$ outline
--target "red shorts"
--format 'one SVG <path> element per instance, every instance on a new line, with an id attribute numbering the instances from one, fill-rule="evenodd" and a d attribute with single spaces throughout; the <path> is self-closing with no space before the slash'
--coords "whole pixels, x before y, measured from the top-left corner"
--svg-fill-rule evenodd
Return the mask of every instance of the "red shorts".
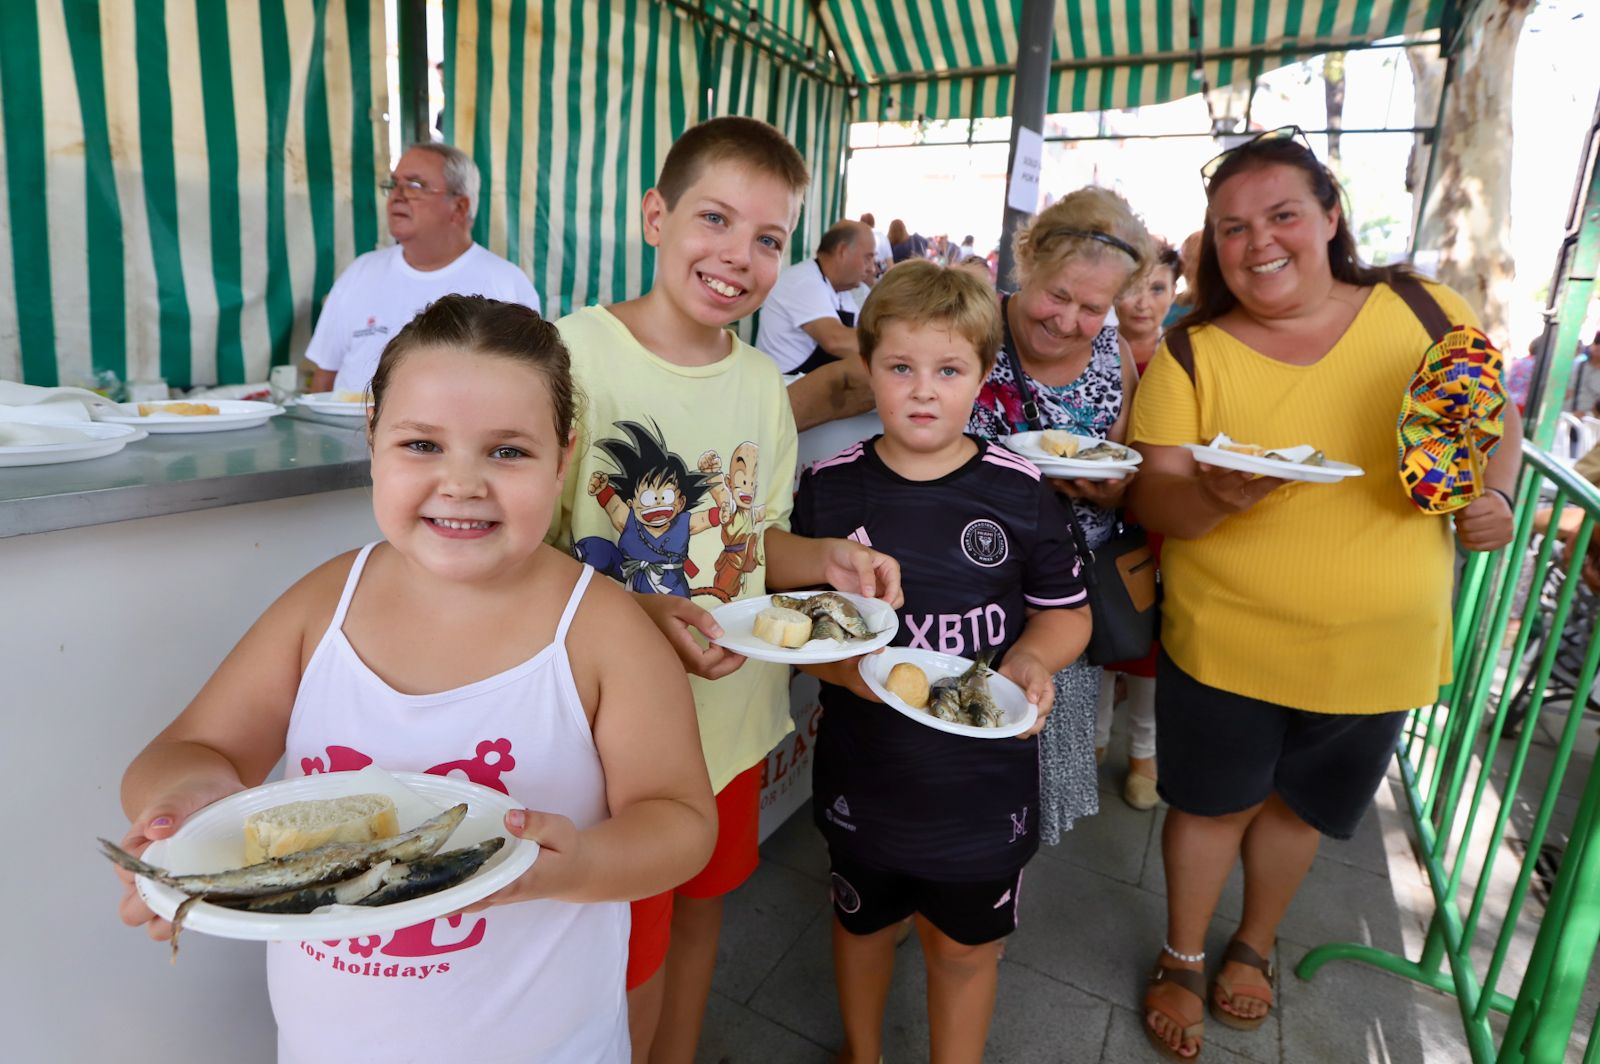
<path id="1" fill-rule="evenodd" d="M 716 795 L 718 831 L 714 851 L 704 869 L 676 889 L 631 903 L 631 924 L 626 982 L 628 991 L 637 988 L 654 975 L 665 959 L 670 939 L 672 900 L 675 894 L 697 899 L 717 898 L 738 888 L 758 866 L 759 796 L 763 761 L 739 774 Z"/>

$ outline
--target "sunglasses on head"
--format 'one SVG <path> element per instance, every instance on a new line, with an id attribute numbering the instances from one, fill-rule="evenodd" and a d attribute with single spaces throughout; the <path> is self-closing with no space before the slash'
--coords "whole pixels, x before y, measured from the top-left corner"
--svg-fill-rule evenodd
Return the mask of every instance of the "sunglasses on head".
<path id="1" fill-rule="evenodd" d="M 1208 187 L 1216 173 L 1229 158 L 1238 152 L 1247 150 L 1261 143 L 1298 138 L 1307 151 L 1311 153 L 1311 148 L 1302 130 L 1296 125 L 1287 125 L 1263 132 L 1238 145 L 1221 152 L 1203 165 L 1200 172 L 1204 183 Z"/>

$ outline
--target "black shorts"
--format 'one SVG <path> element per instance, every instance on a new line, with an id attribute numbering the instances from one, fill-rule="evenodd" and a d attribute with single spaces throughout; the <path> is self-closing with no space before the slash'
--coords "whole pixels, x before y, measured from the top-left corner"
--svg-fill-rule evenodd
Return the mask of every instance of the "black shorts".
<path id="1" fill-rule="evenodd" d="M 918 912 L 943 934 L 961 945 L 975 946 L 1002 939 L 1016 929 L 1018 898 L 1022 876 L 1021 869 L 1002 879 L 983 882 L 936 881 L 868 867 L 831 851 L 831 893 L 835 914 L 845 930 L 854 935 L 870 935 L 893 925 Z"/>
<path id="2" fill-rule="evenodd" d="M 1176 666 L 1163 649 L 1158 659 L 1156 689 L 1158 787 L 1161 797 L 1180 811 L 1201 816 L 1221 816 L 1251 808 L 1277 792 L 1288 807 L 1309 825 L 1335 839 L 1351 838 L 1383 779 L 1406 715 L 1404 711 L 1369 714 L 1332 714 L 1303 711 L 1227 692 L 1201 683 Z"/>

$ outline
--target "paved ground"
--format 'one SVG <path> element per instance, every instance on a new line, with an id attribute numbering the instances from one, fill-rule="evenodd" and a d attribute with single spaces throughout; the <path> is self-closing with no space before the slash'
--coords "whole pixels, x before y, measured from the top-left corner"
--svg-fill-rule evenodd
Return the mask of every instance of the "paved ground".
<path id="1" fill-rule="evenodd" d="M 1007 947 L 987 1059 L 996 1062 L 1153 1062 L 1158 1059 L 1140 1033 L 1139 999 L 1142 979 L 1161 942 L 1165 908 L 1159 837 L 1162 813 L 1135 813 L 1120 800 L 1122 746 L 1118 735 L 1102 775 L 1101 813 L 1079 825 L 1058 847 L 1044 849 L 1027 869 L 1020 928 Z M 1455 1001 L 1364 965 L 1332 963 L 1307 983 L 1290 973 L 1309 947 L 1331 941 L 1361 941 L 1416 957 L 1431 904 L 1411 850 L 1400 790 L 1391 783 L 1350 843 L 1327 843 L 1283 925 L 1276 961 L 1280 968 L 1280 1007 L 1260 1030 L 1246 1034 L 1209 1023 L 1205 1064 L 1390 1064 L 1462 1064 L 1467 1060 Z M 764 845 L 762 866 L 748 884 L 731 897 L 699 1059 L 707 1064 L 827 1062 L 840 1042 L 841 1031 L 831 972 L 825 850 L 806 807 Z M 915 938 L 902 946 L 885 1024 L 886 1060 L 892 1063 L 927 1060 L 924 971 Z M 1222 901 L 1207 950 L 1218 955 L 1239 912 L 1241 893 L 1237 871 Z"/>

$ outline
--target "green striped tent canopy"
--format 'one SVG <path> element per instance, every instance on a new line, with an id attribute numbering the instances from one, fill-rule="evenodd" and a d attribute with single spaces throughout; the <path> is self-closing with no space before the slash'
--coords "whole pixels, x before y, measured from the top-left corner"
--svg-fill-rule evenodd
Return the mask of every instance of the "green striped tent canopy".
<path id="1" fill-rule="evenodd" d="M 0 0 L 0 377 L 44 385 L 90 383 L 98 373 L 184 385 L 257 380 L 302 352 L 332 279 L 355 257 L 386 240 L 377 183 L 387 173 L 390 130 L 384 0 Z M 638 206 L 671 142 L 687 125 L 718 114 L 753 114 L 782 128 L 812 164 L 813 181 L 790 253 L 802 259 L 841 207 L 843 149 L 849 121 L 1002 115 L 1010 109 L 1020 0 L 443 0 L 446 100 L 442 132 L 476 158 L 485 180 L 475 236 L 528 271 L 552 317 L 591 302 L 627 299 L 649 286 L 654 260 L 639 231 Z M 1223 86 L 1307 53 L 1438 26 L 1452 0 L 1203 0 L 1192 5 L 1175 0 L 1057 0 L 1049 107 L 1058 112 L 1149 104 L 1191 93 L 1196 49 L 1204 51 L 1208 83 Z"/>
<path id="2" fill-rule="evenodd" d="M 1205 84 L 1220 87 L 1248 79 L 1300 57 L 1438 27 L 1451 0 L 1195 0 L 1056 0 L 1047 109 L 1056 114 L 1162 103 L 1200 90 L 1196 58 L 1203 61 Z M 1022 0 L 705 0 L 701 6 L 754 33 L 799 61 L 817 60 L 826 74 L 857 85 L 852 117 L 858 121 L 979 118 L 1010 114 Z"/>

